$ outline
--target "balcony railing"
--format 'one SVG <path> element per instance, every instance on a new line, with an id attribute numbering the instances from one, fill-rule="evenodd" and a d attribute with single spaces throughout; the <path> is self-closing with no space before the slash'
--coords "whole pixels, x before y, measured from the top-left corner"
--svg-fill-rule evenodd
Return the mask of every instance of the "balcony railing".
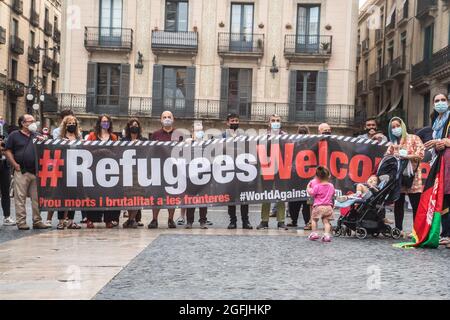
<path id="1" fill-rule="evenodd" d="M 436 11 L 438 8 L 438 0 L 417 0 L 417 7 L 416 18 L 421 19 L 425 18 L 430 15 L 431 11 Z"/>
<path id="2" fill-rule="evenodd" d="M 0 26 L 0 44 L 6 44 L 6 29 Z"/>
<path id="3" fill-rule="evenodd" d="M 14 36 L 14 35 L 10 37 L 10 47 L 12 52 L 16 54 L 20 55 L 24 54 L 24 41 L 17 36 Z"/>
<path id="4" fill-rule="evenodd" d="M 401 56 L 392 61 L 391 66 L 390 73 L 390 77 L 394 77 L 402 76 L 406 74 L 406 61 L 405 57 Z"/>
<path id="5" fill-rule="evenodd" d="M 361 58 L 362 48 L 361 44 L 358 44 L 357 47 L 357 59 L 360 60 Z"/>
<path id="6" fill-rule="evenodd" d="M 13 0 L 12 7 L 13 11 L 18 14 L 22 14 L 23 12 L 23 1 L 21 0 Z"/>
<path id="7" fill-rule="evenodd" d="M 377 71 L 373 73 L 369 76 L 369 88 L 372 90 L 381 87 L 381 72 L 379 71 Z"/>
<path id="8" fill-rule="evenodd" d="M 44 26 L 44 31 L 45 35 L 49 36 L 50 38 L 53 34 L 53 26 L 50 21 L 46 20 L 45 19 Z"/>
<path id="9" fill-rule="evenodd" d="M 161 51 L 173 50 L 179 52 L 198 52 L 198 32 L 177 32 L 159 31 L 153 30 L 152 35 L 151 44 L 154 51 Z"/>
<path id="10" fill-rule="evenodd" d="M 25 95 L 25 87 L 24 83 L 21 82 L 13 79 L 10 79 L 8 84 L 7 87 L 8 94 L 14 97 L 21 97 Z"/>
<path id="11" fill-rule="evenodd" d="M 61 41 L 61 32 L 55 25 L 53 35 L 53 39 L 56 43 L 60 43 Z"/>
<path id="12" fill-rule="evenodd" d="M 85 35 L 84 42 L 85 48 L 89 51 L 100 51 L 104 50 L 121 51 L 130 52 L 133 47 L 133 29 L 113 28 L 107 28 L 89 27 L 85 27 Z"/>
<path id="13" fill-rule="evenodd" d="M 377 44 L 381 43 L 383 40 L 383 30 L 381 29 L 376 29 L 375 32 L 375 40 Z"/>
<path id="14" fill-rule="evenodd" d="M 395 30 L 396 26 L 395 15 L 393 15 L 390 23 L 386 26 L 385 31 L 386 36 L 388 36 L 392 35 Z"/>
<path id="15" fill-rule="evenodd" d="M 364 40 L 363 40 L 361 44 L 362 48 L 362 53 L 364 54 L 369 52 L 369 38 L 368 38 Z"/>
<path id="16" fill-rule="evenodd" d="M 38 13 L 37 13 L 35 9 L 31 9 L 30 14 L 30 23 L 35 27 L 39 27 L 39 21 L 40 17 Z"/>
<path id="17" fill-rule="evenodd" d="M 413 83 L 427 76 L 431 73 L 431 60 L 424 60 L 412 66 L 411 79 Z"/>
<path id="18" fill-rule="evenodd" d="M 59 77 L 60 73 L 60 63 L 59 63 L 55 61 L 53 63 L 52 73 L 55 77 Z"/>
<path id="19" fill-rule="evenodd" d="M 432 72 L 438 71 L 439 70 L 443 67 L 450 67 L 450 51 L 449 46 L 448 46 L 432 55 Z"/>
<path id="20" fill-rule="evenodd" d="M 285 55 L 317 55 L 330 56 L 332 53 L 332 36 L 310 35 L 285 35 Z"/>
<path id="21" fill-rule="evenodd" d="M 42 66 L 45 71 L 50 72 L 54 69 L 53 68 L 54 63 L 53 59 L 46 55 L 43 56 L 43 61 Z"/>
<path id="22" fill-rule="evenodd" d="M 357 95 L 360 96 L 367 95 L 369 91 L 369 89 L 368 82 L 366 80 L 362 80 L 358 82 L 357 87 Z"/>
<path id="23" fill-rule="evenodd" d="M 408 21 L 409 15 L 409 0 L 406 0 L 403 5 L 403 6 L 399 11 L 398 20 L 398 24 L 399 26 Z"/>
<path id="24" fill-rule="evenodd" d="M 34 64 L 38 64 L 40 61 L 40 50 L 37 48 L 33 47 L 29 47 L 28 50 L 28 60 L 29 64 L 34 65 Z"/>
<path id="25" fill-rule="evenodd" d="M 264 52 L 264 34 L 242 33 L 218 33 L 218 53 L 221 54 L 252 55 L 262 56 Z"/>
<path id="26" fill-rule="evenodd" d="M 351 126 L 358 125 L 363 121 L 362 117 L 355 116 L 355 109 L 353 105 L 337 105 L 299 104 L 293 105 L 286 103 L 260 102 L 249 102 L 250 112 L 241 115 L 242 120 L 265 123 L 270 115 L 275 114 L 279 114 L 286 123 L 296 123 L 301 122 L 315 124 L 325 122 L 337 126 Z M 169 104 L 164 105 L 164 109 L 170 104 L 173 108 L 168 110 L 175 112 L 178 118 L 187 118 L 215 120 L 222 121 L 224 116 L 229 113 L 225 101 L 225 111 L 223 107 L 224 102 L 219 100 L 199 99 L 192 101 L 193 105 L 193 111 L 187 111 L 185 107 L 188 101 L 184 99 L 172 99 Z M 127 111 L 119 111 L 118 101 L 118 97 L 107 98 L 103 96 L 100 98 L 104 101 L 110 100 L 109 110 L 117 110 L 109 113 L 114 116 L 136 116 L 155 117 L 152 106 L 152 97 L 129 97 Z M 77 115 L 87 114 L 97 114 L 88 112 L 86 108 L 87 96 L 84 94 L 76 94 L 64 93 L 58 95 L 58 111 L 69 109 L 73 110 Z"/>

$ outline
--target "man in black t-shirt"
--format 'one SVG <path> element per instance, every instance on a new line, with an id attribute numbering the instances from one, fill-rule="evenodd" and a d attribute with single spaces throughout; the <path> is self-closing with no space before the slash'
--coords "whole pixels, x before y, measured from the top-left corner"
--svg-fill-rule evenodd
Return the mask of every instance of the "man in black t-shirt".
<path id="1" fill-rule="evenodd" d="M 5 149 L 5 155 L 10 163 L 14 171 L 14 195 L 17 225 L 19 230 L 30 230 L 26 223 L 26 199 L 28 195 L 32 201 L 33 225 L 33 229 L 48 229 L 49 227 L 43 223 L 40 214 L 38 203 L 36 167 L 36 160 L 35 149 L 33 145 L 33 138 L 41 138 L 36 134 L 37 130 L 36 122 L 33 116 L 26 114 L 19 118 L 18 124 L 20 129 L 11 133 L 8 138 Z"/>

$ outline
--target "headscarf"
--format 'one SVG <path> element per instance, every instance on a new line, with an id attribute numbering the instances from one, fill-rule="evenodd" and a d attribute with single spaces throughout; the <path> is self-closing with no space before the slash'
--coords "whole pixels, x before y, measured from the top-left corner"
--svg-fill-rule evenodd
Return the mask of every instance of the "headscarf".
<path id="1" fill-rule="evenodd" d="M 407 129 L 406 125 L 402 119 L 398 117 L 393 117 L 390 122 L 388 128 L 388 130 L 389 140 L 394 143 L 395 142 L 400 143 L 401 140 L 406 139 L 406 138 L 408 135 Z M 401 125 L 402 131 L 402 136 L 399 138 L 393 135 L 392 130 L 392 122 L 395 121 L 399 121 Z"/>

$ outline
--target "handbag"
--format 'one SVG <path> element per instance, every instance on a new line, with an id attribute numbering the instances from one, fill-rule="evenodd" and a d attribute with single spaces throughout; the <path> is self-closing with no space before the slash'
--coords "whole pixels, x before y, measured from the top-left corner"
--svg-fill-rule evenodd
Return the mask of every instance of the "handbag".
<path id="1" fill-rule="evenodd" d="M 402 187 L 409 189 L 413 186 L 414 181 L 418 168 L 419 170 L 420 162 L 414 170 L 413 165 L 411 161 L 408 161 L 408 164 L 403 173 L 402 179 L 401 183 Z"/>

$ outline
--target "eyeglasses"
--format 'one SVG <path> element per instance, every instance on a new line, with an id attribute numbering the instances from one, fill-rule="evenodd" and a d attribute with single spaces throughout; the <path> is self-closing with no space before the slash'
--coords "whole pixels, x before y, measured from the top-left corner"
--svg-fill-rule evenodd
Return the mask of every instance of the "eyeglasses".
<path id="1" fill-rule="evenodd" d="M 440 99 L 435 100 L 435 103 L 443 102 L 447 102 L 448 100 L 444 98 Z"/>

